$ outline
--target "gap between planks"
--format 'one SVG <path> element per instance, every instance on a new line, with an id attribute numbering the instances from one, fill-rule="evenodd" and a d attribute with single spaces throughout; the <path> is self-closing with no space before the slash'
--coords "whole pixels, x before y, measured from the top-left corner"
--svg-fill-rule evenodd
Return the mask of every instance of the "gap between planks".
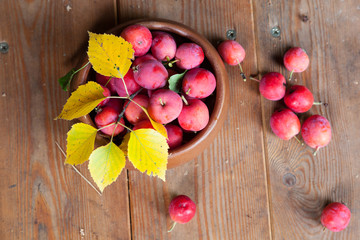
<path id="1" fill-rule="evenodd" d="M 270 239 L 274 239 L 273 230 L 273 218 L 271 208 L 272 210 L 271 193 L 270 176 L 269 163 L 266 140 L 266 135 L 265 116 L 263 100 L 260 94 L 259 96 L 260 98 L 261 113 L 262 129 L 261 135 L 263 162 L 264 172 L 265 186 L 267 202 L 267 207 L 268 223 L 269 233 Z M 255 19 L 254 15 L 255 13 L 253 0 L 250 1 L 252 28 L 254 39 L 254 45 L 255 59 L 254 59 L 256 66 L 258 75 L 260 75 L 260 70 L 258 61 L 259 53 L 258 51 L 259 47 L 258 42 L 258 38 L 256 37 L 257 27 L 255 27 Z"/>

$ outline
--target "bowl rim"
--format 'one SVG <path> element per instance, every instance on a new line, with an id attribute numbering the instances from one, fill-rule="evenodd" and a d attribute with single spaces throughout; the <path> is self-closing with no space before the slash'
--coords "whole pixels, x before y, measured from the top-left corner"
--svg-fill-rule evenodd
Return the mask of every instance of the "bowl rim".
<path id="1" fill-rule="evenodd" d="M 215 136 L 221 128 L 227 116 L 229 97 L 229 89 L 228 76 L 223 62 L 214 46 L 205 38 L 187 26 L 174 21 L 163 19 L 154 18 L 152 19 L 136 19 L 124 22 L 110 29 L 105 33 L 111 33 L 119 36 L 122 29 L 130 25 L 139 24 L 148 27 L 151 31 L 155 30 L 164 31 L 176 34 L 182 37 L 186 38 L 202 47 L 204 54 L 211 66 L 217 82 L 216 89 L 216 97 L 214 107 L 210 116 L 208 125 L 193 138 L 188 142 L 172 150 L 169 150 L 168 164 L 167 169 L 176 167 L 185 163 L 197 157 L 213 140 Z M 92 66 L 90 63 L 76 75 L 71 84 L 70 89 L 72 93 L 79 86 L 85 83 L 84 79 L 87 79 L 90 70 Z M 96 127 L 89 114 L 76 119 L 79 121 L 90 125 Z M 98 133 L 96 139 L 100 140 L 101 144 L 108 142 L 107 138 L 99 134 Z M 89 60 L 86 54 L 80 61 L 80 66 L 84 66 Z M 127 160 L 126 168 L 130 170 L 135 169 L 131 163 Z"/>

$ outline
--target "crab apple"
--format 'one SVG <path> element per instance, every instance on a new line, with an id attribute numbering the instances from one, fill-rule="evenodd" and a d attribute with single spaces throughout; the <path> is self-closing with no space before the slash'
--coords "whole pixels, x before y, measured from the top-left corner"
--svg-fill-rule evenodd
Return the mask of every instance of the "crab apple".
<path id="1" fill-rule="evenodd" d="M 188 196 L 184 195 L 179 195 L 171 200 L 169 207 L 169 214 L 174 223 L 172 227 L 168 232 L 172 231 L 172 230 L 177 222 L 178 223 L 184 224 L 190 221 L 194 216 L 196 212 L 196 205 Z"/>
<path id="2" fill-rule="evenodd" d="M 111 94 L 116 94 L 116 88 L 115 84 L 117 80 L 117 78 L 113 78 L 96 73 L 95 78 L 96 82 L 103 86 L 107 87 L 110 90 Z M 120 81 L 122 80 L 120 79 L 119 79 Z"/>
<path id="3" fill-rule="evenodd" d="M 147 128 L 154 129 L 154 128 L 151 123 L 150 120 L 146 119 L 146 120 L 139 121 L 139 122 L 135 124 L 132 130 L 135 130 L 133 131 L 140 129 L 145 129 Z"/>
<path id="4" fill-rule="evenodd" d="M 281 99 L 284 97 L 286 90 L 286 80 L 283 75 L 277 72 L 271 72 L 266 74 L 261 78 L 259 86 L 260 93 L 267 99 L 269 100 L 276 101 Z"/>
<path id="5" fill-rule="evenodd" d="M 167 131 L 168 138 L 167 142 L 169 146 L 170 149 L 173 149 L 181 145 L 183 138 L 183 133 L 182 129 L 178 126 L 171 124 L 166 124 L 165 127 Z"/>
<path id="6" fill-rule="evenodd" d="M 158 60 L 150 54 L 147 54 L 145 55 L 137 58 L 133 61 L 132 65 L 134 69 L 135 70 L 136 70 L 136 66 L 145 61 L 150 60 Z"/>
<path id="7" fill-rule="evenodd" d="M 178 118 L 178 122 L 181 128 L 188 131 L 199 131 L 205 128 L 207 125 L 209 121 L 209 111 L 205 103 L 198 99 L 190 99 L 185 102 L 185 104 Z"/>
<path id="8" fill-rule="evenodd" d="M 95 123 L 98 128 L 104 128 L 100 130 L 100 131 L 109 136 L 115 136 L 122 132 L 124 129 L 123 125 L 118 124 L 114 124 L 107 127 L 104 127 L 110 124 L 115 123 L 118 119 L 119 112 L 117 111 L 113 108 L 108 106 L 109 107 L 104 107 L 101 111 L 97 113 L 94 119 Z M 125 125 L 124 119 L 122 118 L 121 117 L 120 123 L 124 125 Z"/>
<path id="9" fill-rule="evenodd" d="M 122 111 L 123 105 L 123 101 L 122 99 L 114 98 L 110 98 L 108 102 L 106 103 L 104 107 L 111 107 L 116 110 L 116 111 L 120 113 Z"/>
<path id="10" fill-rule="evenodd" d="M 104 90 L 103 93 L 104 96 L 107 97 L 111 96 L 111 93 L 109 89 L 103 86 L 101 86 L 103 89 Z M 98 107 L 102 107 L 104 106 L 109 102 L 110 98 L 107 98 L 101 102 L 96 106 Z"/>
<path id="11" fill-rule="evenodd" d="M 301 127 L 299 119 L 291 110 L 287 109 L 280 109 L 282 110 L 275 111 L 272 115 L 270 119 L 270 125 L 273 132 L 279 137 L 284 140 L 288 140 L 292 138 L 297 135 L 300 131 L 300 127 Z"/>
<path id="12" fill-rule="evenodd" d="M 313 95 L 309 89 L 304 86 L 299 85 L 296 85 L 292 86 L 286 91 L 284 99 L 284 102 L 288 108 L 295 112 L 300 113 L 306 112 L 311 108 L 314 103 L 314 100 Z"/>
<path id="13" fill-rule="evenodd" d="M 139 122 L 145 119 L 147 119 L 147 116 L 143 109 L 138 106 L 139 105 L 145 108 L 147 108 L 149 104 L 149 98 L 145 95 L 141 94 L 137 94 L 133 99 L 133 101 L 128 104 L 129 100 L 125 101 L 124 106 L 128 106 L 127 107 L 124 114 L 126 118 L 130 123 L 134 125 Z"/>
<path id="14" fill-rule="evenodd" d="M 182 91 L 188 96 L 192 98 L 199 98 L 199 99 L 208 97 L 215 89 L 216 87 L 216 80 L 214 75 L 209 71 L 205 69 L 201 68 L 196 68 L 188 71 L 185 75 L 182 82 Z"/>
<path id="15" fill-rule="evenodd" d="M 148 111 L 151 118 L 157 122 L 162 124 L 166 124 L 176 119 L 179 115 L 183 107 L 183 103 L 181 98 L 178 94 L 171 90 L 167 89 L 159 89 L 152 93 L 149 102 Z"/>
<path id="16" fill-rule="evenodd" d="M 145 55 L 149 50 L 151 46 L 152 42 L 152 36 L 150 30 L 144 26 L 137 24 L 133 25 L 131 25 L 127 27 L 121 32 L 120 36 L 126 40 L 126 41 L 130 42 L 134 50 L 134 56 L 137 57 Z"/>
<path id="17" fill-rule="evenodd" d="M 341 203 L 337 202 L 333 202 L 326 206 L 323 210 L 321 216 L 321 221 L 322 225 L 331 231 L 336 232 L 338 232 L 344 230 L 348 225 L 350 221 L 351 215 L 351 213 L 348 207 Z"/>
<path id="18" fill-rule="evenodd" d="M 168 73 L 166 69 L 159 61 L 153 60 L 147 60 L 137 65 L 137 68 L 134 72 L 134 78 L 135 80 L 140 86 L 151 90 L 163 87 L 165 86 L 167 81 L 168 75 Z"/>
<path id="19" fill-rule="evenodd" d="M 141 89 L 141 85 L 137 84 L 134 78 L 134 74 L 132 69 L 129 69 L 129 70 L 126 75 L 125 75 L 123 80 L 121 79 L 116 79 L 115 85 L 115 89 L 117 93 L 120 97 L 126 97 L 127 95 L 125 88 L 124 83 L 125 82 L 128 93 L 130 95 L 136 92 Z"/>
<path id="20" fill-rule="evenodd" d="M 286 69 L 290 71 L 290 75 L 289 80 L 291 80 L 292 74 L 295 72 L 302 72 L 306 70 L 309 64 L 309 58 L 305 50 L 299 47 L 293 47 L 288 50 L 285 54 L 283 59 Z"/>
<path id="21" fill-rule="evenodd" d="M 331 127 L 329 122 L 325 117 L 318 115 L 313 115 L 305 120 L 302 126 L 301 130 L 301 134 L 303 139 L 306 144 L 312 148 L 315 148 L 316 150 L 314 153 L 315 156 L 318 150 L 318 149 L 325 146 L 330 142 L 331 138 Z"/>
<path id="22" fill-rule="evenodd" d="M 241 66 L 241 63 L 244 59 L 246 54 L 244 48 L 237 42 L 233 40 L 225 40 L 218 45 L 217 49 L 220 55 L 225 62 L 230 65 L 239 65 L 240 70 L 242 74 L 241 74 L 245 82 L 246 78 Z"/>
<path id="23" fill-rule="evenodd" d="M 159 31 L 156 31 L 152 32 L 153 39 L 152 43 L 151 50 L 153 56 L 160 61 L 168 61 L 174 58 L 175 57 L 176 49 L 176 43 L 173 37 L 169 34 L 164 32 Z"/>
<path id="24" fill-rule="evenodd" d="M 191 69 L 199 66 L 204 60 L 204 53 L 202 48 L 198 45 L 194 43 L 183 43 L 177 48 L 175 56 L 176 60 L 178 60 L 176 63 L 177 67 L 181 68 L 182 69 Z"/>

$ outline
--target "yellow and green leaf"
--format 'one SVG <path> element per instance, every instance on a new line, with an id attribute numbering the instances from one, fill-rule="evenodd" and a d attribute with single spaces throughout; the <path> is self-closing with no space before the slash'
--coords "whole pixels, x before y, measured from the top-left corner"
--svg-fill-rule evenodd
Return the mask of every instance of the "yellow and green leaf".
<path id="1" fill-rule="evenodd" d="M 152 129 L 138 129 L 130 133 L 130 138 L 128 144 L 128 159 L 139 171 L 143 172 L 147 171 L 147 174 L 150 175 L 157 176 L 165 182 L 165 175 L 167 167 L 168 157 L 168 145 L 165 137 L 158 132 Z"/>
<path id="2" fill-rule="evenodd" d="M 75 165 L 81 164 L 88 160 L 90 155 L 94 148 L 94 145 L 97 132 L 97 129 L 87 124 L 82 123 L 78 123 L 73 125 L 71 129 L 67 135 L 67 154 L 65 162 L 66 164 Z"/>
<path id="3" fill-rule="evenodd" d="M 125 76 L 129 69 L 132 63 L 131 60 L 134 56 L 134 51 L 131 44 L 120 37 L 110 34 L 97 34 L 89 32 L 89 41 L 88 54 L 89 60 L 92 65 L 94 70 L 99 73 L 105 76 L 121 78 Z"/>
<path id="4" fill-rule="evenodd" d="M 112 183 L 117 179 L 125 165 L 126 162 L 124 154 L 122 150 L 112 142 L 108 144 L 100 147 L 93 151 L 90 157 L 88 168 L 92 177 L 94 181 L 103 193 L 104 188 Z"/>
<path id="5" fill-rule="evenodd" d="M 79 86 L 77 90 L 73 92 L 67 101 L 61 113 L 56 119 L 60 119 L 71 120 L 78 118 L 85 115 L 89 113 L 102 101 L 107 98 L 103 95 L 104 90 L 97 82 L 90 81 L 84 85 Z"/>

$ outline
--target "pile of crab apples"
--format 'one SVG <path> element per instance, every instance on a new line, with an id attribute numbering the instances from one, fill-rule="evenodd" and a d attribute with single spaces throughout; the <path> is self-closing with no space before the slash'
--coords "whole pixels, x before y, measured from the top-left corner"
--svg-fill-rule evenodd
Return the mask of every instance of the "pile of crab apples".
<path id="1" fill-rule="evenodd" d="M 314 105 L 319 105 L 323 103 L 314 102 L 314 96 L 309 89 L 301 85 L 294 85 L 286 89 L 287 85 L 285 77 L 281 73 L 275 72 L 266 73 L 260 80 L 249 78 L 259 82 L 259 90 L 262 96 L 267 99 L 273 101 L 277 101 L 283 99 L 287 108 L 278 110 L 273 113 L 270 119 L 270 125 L 273 132 L 282 139 L 287 140 L 294 138 L 301 132 L 302 138 L 307 145 L 315 149 L 314 155 L 316 155 L 317 151 L 328 144 L 331 139 L 331 127 L 329 122 L 325 117 L 318 115 L 314 115 L 306 119 L 301 127 L 299 118 L 296 114 L 307 112 Z M 286 52 L 283 59 L 286 69 L 290 71 L 289 82 L 294 73 L 299 73 L 305 71 L 309 65 L 309 58 L 304 49 L 297 47 L 293 47 Z M 225 62 L 231 65 L 239 65 L 242 77 L 246 80 L 240 64 L 243 60 L 245 56 L 245 51 L 240 44 L 235 41 L 227 40 L 219 45 L 218 49 L 220 54 Z"/>
<path id="2" fill-rule="evenodd" d="M 124 127 L 118 124 L 106 126 L 117 121 L 120 113 L 124 110 L 124 116 L 119 122 L 135 130 L 143 128 L 153 128 L 146 114 L 141 107 L 146 108 L 151 118 L 157 122 L 165 125 L 168 135 L 168 143 L 171 150 L 183 144 L 183 133 L 200 131 L 206 127 L 209 121 L 209 108 L 203 101 L 213 93 L 216 87 L 216 79 L 213 73 L 207 69 L 200 67 L 205 58 L 203 50 L 200 46 L 192 42 L 182 42 L 178 45 L 173 35 L 167 32 L 157 31 L 150 31 L 147 27 L 140 25 L 132 25 L 127 27 L 121 32 L 120 36 L 132 44 L 135 58 L 130 69 L 123 79 L 117 78 L 111 78 L 96 74 L 96 81 L 104 87 L 104 95 L 126 97 L 134 95 L 132 101 L 112 98 L 105 100 L 99 104 L 94 120 L 98 128 L 102 128 L 102 133 L 110 136 L 124 133 Z M 168 80 L 172 75 L 185 72 L 187 71 L 182 80 L 180 93 L 175 92 L 169 89 Z"/>

